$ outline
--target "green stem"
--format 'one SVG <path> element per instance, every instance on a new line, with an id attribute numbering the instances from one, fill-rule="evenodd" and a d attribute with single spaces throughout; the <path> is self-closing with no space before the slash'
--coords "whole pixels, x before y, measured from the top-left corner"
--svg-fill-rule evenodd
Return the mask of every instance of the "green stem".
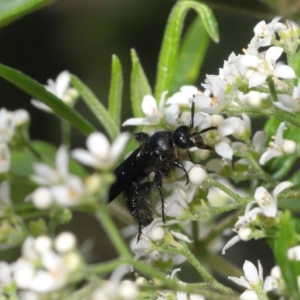
<path id="1" fill-rule="evenodd" d="M 217 290 L 222 293 L 229 295 L 232 295 L 236 293 L 231 289 L 225 286 L 220 283 L 211 275 L 208 272 L 199 262 L 195 257 L 190 251 L 186 244 L 183 242 L 181 242 L 182 248 L 177 248 L 166 245 L 165 244 L 161 245 L 161 249 L 170 253 L 176 254 L 180 254 L 185 256 L 191 264 L 198 272 L 204 280 L 205 281 L 209 284 L 210 288 Z"/>
<path id="2" fill-rule="evenodd" d="M 122 257 L 115 259 L 108 262 L 96 264 L 92 265 L 87 267 L 86 273 L 87 277 L 97 274 L 98 275 L 109 273 L 111 272 L 119 266 L 123 264 L 128 263 L 129 259 L 123 258 L 125 257 Z"/>
<path id="3" fill-rule="evenodd" d="M 231 276 L 239 277 L 243 275 L 243 271 L 239 268 L 235 266 L 235 265 L 224 259 L 224 258 L 217 254 L 208 252 L 202 259 L 205 263 L 211 267 L 211 269 L 223 276 L 226 277 L 230 275 Z"/>
<path id="4" fill-rule="evenodd" d="M 252 167 L 256 172 L 259 177 L 260 178 L 264 181 L 271 184 L 273 186 L 277 185 L 277 183 L 270 175 L 265 172 L 264 171 L 257 162 L 252 155 L 250 151 L 249 151 L 241 153 L 241 152 L 238 153 L 239 155 L 240 156 L 247 159 L 250 163 Z"/>
<path id="5" fill-rule="evenodd" d="M 132 257 L 131 253 L 120 234 L 119 231 L 112 220 L 108 212 L 107 206 L 105 205 L 101 205 L 96 212 L 95 216 L 102 225 L 108 236 L 112 242 L 120 256 L 124 257 Z"/>
<path id="6" fill-rule="evenodd" d="M 273 79 L 269 77 L 267 80 L 268 85 L 270 94 L 273 101 L 273 102 L 277 102 L 278 100 L 278 99 L 274 83 Z"/>
<path id="7" fill-rule="evenodd" d="M 212 230 L 208 232 L 207 236 L 202 239 L 201 244 L 203 244 L 206 246 L 210 244 L 213 240 L 220 237 L 224 231 L 226 229 L 233 226 L 237 220 L 236 220 L 239 215 L 241 215 L 241 211 L 239 210 L 237 210 L 237 211 L 231 214 L 215 225 L 213 226 Z"/>
<path id="8" fill-rule="evenodd" d="M 204 184 L 207 186 L 212 186 L 216 187 L 224 192 L 235 200 L 236 200 L 237 203 L 244 204 L 245 202 L 245 198 L 240 197 L 240 196 L 232 191 L 233 190 L 229 188 L 224 185 L 218 181 L 209 176 L 205 179 L 205 180 Z"/>
<path id="9" fill-rule="evenodd" d="M 66 298 L 63 299 L 68 300 L 76 300 L 89 299 L 89 298 L 94 290 L 98 288 L 100 285 L 101 284 L 99 280 L 93 280 L 93 281 L 89 283 L 82 288 L 76 291 Z"/>
<path id="10" fill-rule="evenodd" d="M 292 114 L 279 109 L 278 108 L 274 106 L 273 108 L 267 109 L 262 109 L 245 106 L 241 107 L 234 107 L 230 106 L 232 107 L 227 108 L 225 112 L 230 116 L 233 115 L 238 115 L 244 113 L 246 113 L 258 115 L 264 115 L 269 117 L 272 116 L 276 117 L 283 121 L 288 122 L 300 128 L 300 118 L 297 117 Z"/>
<path id="11" fill-rule="evenodd" d="M 70 144 L 71 136 L 70 138 L 71 132 L 71 127 L 70 123 L 63 119 L 61 121 L 61 135 L 62 133 L 61 139 L 62 143 L 66 148 L 68 152 L 70 148 Z"/>

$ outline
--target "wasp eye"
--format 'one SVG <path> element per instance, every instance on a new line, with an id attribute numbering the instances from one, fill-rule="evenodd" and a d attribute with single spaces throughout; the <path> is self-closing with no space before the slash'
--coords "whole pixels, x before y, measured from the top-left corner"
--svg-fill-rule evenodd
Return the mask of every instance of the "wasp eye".
<path id="1" fill-rule="evenodd" d="M 191 135 L 190 134 L 190 128 L 186 126 L 180 126 L 174 131 L 173 136 L 173 140 L 176 145 L 181 148 L 186 149 L 190 148 L 194 146 L 194 142 L 190 139 Z"/>

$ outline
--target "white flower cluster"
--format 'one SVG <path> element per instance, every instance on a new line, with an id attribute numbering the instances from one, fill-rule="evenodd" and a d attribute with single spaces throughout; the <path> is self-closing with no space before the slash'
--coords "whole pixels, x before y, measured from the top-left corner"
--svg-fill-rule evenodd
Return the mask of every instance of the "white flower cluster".
<path id="1" fill-rule="evenodd" d="M 238 234 L 231 239 L 230 239 L 224 247 L 223 246 L 222 254 L 225 254 L 226 250 L 241 240 L 245 241 L 249 240 L 255 236 L 255 231 L 260 230 L 256 228 L 261 226 L 260 220 L 257 220 L 259 215 L 266 219 L 271 219 L 276 217 L 278 212 L 277 207 L 277 199 L 278 195 L 286 189 L 292 186 L 292 182 L 282 182 L 276 186 L 273 192 L 273 196 L 263 187 L 261 186 L 257 188 L 254 194 L 254 201 L 250 201 L 246 207 L 245 212 L 243 216 L 239 217 L 239 220 L 235 223 L 233 231 L 234 231 Z M 255 204 L 259 206 L 254 208 L 251 207 Z"/>
<path id="2" fill-rule="evenodd" d="M 82 259 L 76 248 L 76 238 L 71 232 L 62 232 L 53 240 L 47 236 L 42 235 L 35 238 L 29 237 L 26 239 L 22 247 L 22 255 L 14 262 L 10 264 L 4 262 L 0 262 L 0 285 L 2 291 L 10 287 L 15 287 L 20 294 L 20 299 L 29 299 L 29 294 L 34 299 L 38 299 L 38 294 L 49 293 L 62 288 L 78 275 L 83 264 Z"/>
<path id="3" fill-rule="evenodd" d="M 158 298 L 157 296 L 156 300 L 165 300 L 170 299 L 187 300 L 187 299 L 194 300 L 202 300 L 206 299 L 201 295 L 193 294 L 186 295 L 188 294 L 185 292 L 179 292 L 181 291 L 176 292 L 176 297 L 174 294 L 174 292 L 168 291 L 158 291 Z M 176 269 L 174 269 L 170 275 L 167 275 L 167 278 L 172 279 L 174 279 L 177 273 L 181 271 L 180 267 Z M 185 285 L 185 283 L 181 281 L 179 281 L 179 284 L 184 285 Z M 173 298 L 174 296 L 177 298 Z"/>
<path id="4" fill-rule="evenodd" d="M 131 269 L 129 265 L 122 265 L 117 267 L 110 276 L 109 280 L 102 281 L 97 289 L 94 290 L 91 295 L 91 300 L 128 300 L 137 299 L 139 291 L 138 285 L 140 284 L 142 278 L 138 278 L 135 282 L 126 279 L 122 280 L 125 275 L 130 272 Z"/>
<path id="5" fill-rule="evenodd" d="M 235 277 L 227 277 L 232 281 L 246 289 L 240 296 L 240 300 L 257 300 L 261 299 L 258 294 L 264 294 L 272 292 L 279 296 L 284 295 L 286 288 L 284 280 L 280 269 L 277 265 L 272 268 L 270 274 L 263 280 L 263 269 L 259 260 L 258 263 L 258 270 L 252 262 L 246 260 L 243 266 L 244 275 L 239 278 Z M 300 261 L 300 246 L 294 246 L 296 247 L 289 248 L 286 254 L 287 258 L 290 260 Z M 297 277 L 298 287 L 300 290 L 300 275 Z"/>
<path id="6" fill-rule="evenodd" d="M 25 124 L 29 122 L 29 115 L 27 111 L 23 109 L 20 109 L 13 112 L 9 111 L 2 107 L 0 110 L 0 173 L 5 173 L 9 171 L 10 167 L 10 155 L 11 157 L 10 151 L 9 144 L 15 135 L 18 128 Z"/>
<path id="7" fill-rule="evenodd" d="M 67 207 L 77 205 L 79 204 L 84 193 L 84 186 L 81 178 L 77 176 L 70 174 L 68 168 L 68 163 L 69 161 L 68 154 L 65 147 L 61 146 L 57 152 L 55 160 L 55 168 L 43 163 L 33 163 L 34 174 L 30 176 L 33 181 L 40 186 L 35 191 L 26 197 L 27 200 L 31 200 L 38 209 L 46 209 L 55 203 L 56 203 L 63 207 Z"/>

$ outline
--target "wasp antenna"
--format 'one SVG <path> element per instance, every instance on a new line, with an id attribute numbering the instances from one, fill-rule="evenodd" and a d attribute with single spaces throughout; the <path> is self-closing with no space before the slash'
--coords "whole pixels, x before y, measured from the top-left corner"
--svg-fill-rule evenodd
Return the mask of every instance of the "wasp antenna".
<path id="1" fill-rule="evenodd" d="M 194 101 L 192 101 L 191 114 L 190 128 L 193 128 L 194 126 L 194 117 L 195 105 Z"/>
<path id="2" fill-rule="evenodd" d="M 204 129 L 197 133 L 199 133 L 199 134 L 212 130 L 217 129 L 217 127 L 215 126 L 211 126 L 213 127 L 209 127 Z"/>

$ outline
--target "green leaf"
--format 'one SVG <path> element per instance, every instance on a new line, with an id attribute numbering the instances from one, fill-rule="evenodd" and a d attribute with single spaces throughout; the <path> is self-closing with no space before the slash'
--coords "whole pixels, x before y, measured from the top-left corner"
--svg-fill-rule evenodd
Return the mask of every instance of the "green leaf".
<path id="1" fill-rule="evenodd" d="M 286 288 L 290 298 L 296 299 L 300 299 L 300 296 L 298 287 L 297 278 L 300 274 L 300 265 L 299 261 L 293 260 L 289 260 L 287 256 L 287 250 L 292 247 L 297 245 L 297 239 L 295 230 L 295 226 L 292 219 L 290 212 L 286 211 L 281 215 L 280 221 L 280 229 L 278 237 L 274 240 L 274 251 L 277 262 L 281 270 L 286 286 Z"/>
<path id="2" fill-rule="evenodd" d="M 122 90 L 123 86 L 122 67 L 120 61 L 116 55 L 113 55 L 112 60 L 112 72 L 110 86 L 109 94 L 108 109 L 110 115 L 115 122 L 118 128 L 119 126 L 120 128 L 121 111 L 122 105 Z"/>
<path id="3" fill-rule="evenodd" d="M 155 95 L 156 99 L 160 99 L 162 92 L 170 90 L 172 79 L 174 75 L 175 66 L 178 54 L 179 43 L 185 17 L 187 13 L 190 9 L 194 9 L 198 14 L 202 21 L 207 32 L 215 42 L 219 41 L 217 26 L 217 24 L 213 14 L 209 7 L 203 4 L 191 1 L 178 1 L 171 12 L 165 32 L 161 49 L 159 58 L 157 74 Z"/>
<path id="4" fill-rule="evenodd" d="M 85 134 L 87 135 L 95 130 L 93 126 L 88 122 L 81 117 L 78 113 L 65 104 L 58 98 L 54 95 L 49 92 L 40 84 L 34 80 L 22 73 L 18 71 L 3 65 L 4 64 L 0 64 L 0 76 L 12 83 L 36 99 L 44 103 L 48 106 L 59 116 L 64 119 L 68 121 L 75 127 Z"/>
<path id="5" fill-rule="evenodd" d="M 79 78 L 74 75 L 71 75 L 71 81 L 73 86 L 77 89 L 79 93 L 82 97 L 84 101 L 105 129 L 111 140 L 115 139 L 119 133 L 119 131 L 118 127 L 115 122 L 111 117 L 108 111 L 107 110 L 94 94 Z"/>
<path id="6" fill-rule="evenodd" d="M 300 78 L 300 51 L 298 51 L 295 55 L 295 59 L 293 68 L 294 68 L 297 78 Z"/>
<path id="7" fill-rule="evenodd" d="M 144 96 L 147 95 L 152 95 L 152 92 L 146 76 L 138 58 L 137 54 L 133 48 L 131 51 L 132 68 L 131 75 L 131 84 L 130 82 L 131 96 L 132 106 L 134 117 L 140 117 L 144 116 L 144 115 L 141 108 L 141 104 Z"/>
<path id="8" fill-rule="evenodd" d="M 53 2 L 55 1 L 53 0 L 0 0 L 0 27 L 2 27 L 25 15 L 30 13 L 44 6 Z"/>
<path id="9" fill-rule="evenodd" d="M 201 66 L 207 50 L 209 44 L 209 40 L 208 35 L 202 21 L 197 17 L 191 25 L 188 30 L 184 37 L 178 57 L 175 64 L 175 69 L 171 85 L 170 92 L 171 94 L 177 91 L 182 85 L 187 84 L 194 84 L 199 74 Z"/>

